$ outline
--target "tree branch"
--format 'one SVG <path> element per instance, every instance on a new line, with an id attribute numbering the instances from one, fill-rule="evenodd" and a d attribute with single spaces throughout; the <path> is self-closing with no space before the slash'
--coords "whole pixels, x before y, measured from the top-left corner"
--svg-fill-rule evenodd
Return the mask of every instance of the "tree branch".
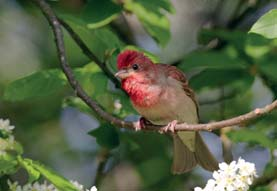
<path id="1" fill-rule="evenodd" d="M 116 87 L 120 87 L 120 83 L 119 81 L 110 70 L 106 67 L 105 63 L 100 61 L 98 58 L 88 47 L 82 40 L 78 34 L 73 30 L 69 24 L 68 24 L 63 20 L 59 18 L 58 19 L 59 23 L 63 26 L 75 42 L 80 48 L 84 54 L 85 55 L 90 59 L 96 63 L 108 77 L 108 78 L 112 80 L 116 86 Z"/>
<path id="2" fill-rule="evenodd" d="M 63 38 L 63 34 L 60 22 L 53 11 L 47 3 L 43 0 L 32 0 L 41 10 L 47 19 L 53 31 L 58 52 L 59 59 L 62 69 L 66 76 L 69 83 L 76 93 L 78 97 L 82 99 L 91 109 L 97 113 L 100 118 L 111 123 L 112 124 L 124 128 L 135 129 L 135 124 L 138 122 L 127 122 L 118 118 L 117 118 L 106 112 L 99 106 L 97 102 L 92 99 L 88 96 L 74 76 L 73 72 L 67 62 L 64 44 Z M 258 108 L 248 113 L 232 118 L 216 122 L 213 122 L 205 124 L 188 124 L 184 123 L 180 124 L 177 124 L 175 130 L 178 131 L 196 131 L 203 130 L 210 131 L 221 128 L 229 126 L 239 125 L 245 123 L 258 117 L 268 113 L 273 110 L 277 108 L 277 99 L 274 102 L 262 108 Z M 164 126 L 151 125 L 147 125 L 144 130 L 155 130 L 155 131 Z"/>

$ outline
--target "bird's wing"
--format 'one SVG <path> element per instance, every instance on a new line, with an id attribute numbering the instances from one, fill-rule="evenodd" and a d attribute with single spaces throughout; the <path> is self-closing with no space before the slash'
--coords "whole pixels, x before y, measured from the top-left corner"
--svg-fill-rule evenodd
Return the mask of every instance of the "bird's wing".
<path id="1" fill-rule="evenodd" d="M 161 67 L 165 67 L 165 70 L 162 70 L 168 72 L 165 74 L 169 76 L 168 77 L 174 78 L 176 80 L 180 81 L 185 92 L 187 96 L 188 96 L 192 99 L 195 104 L 197 109 L 197 114 L 199 118 L 199 114 L 198 103 L 196 99 L 195 95 L 193 91 L 189 86 L 188 80 L 187 79 L 184 73 L 177 68 L 177 67 L 166 64 L 160 64 Z"/>

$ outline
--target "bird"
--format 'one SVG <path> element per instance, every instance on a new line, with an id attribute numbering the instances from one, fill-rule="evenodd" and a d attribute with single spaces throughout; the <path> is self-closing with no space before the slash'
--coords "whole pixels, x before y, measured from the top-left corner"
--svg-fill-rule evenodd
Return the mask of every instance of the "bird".
<path id="1" fill-rule="evenodd" d="M 209 150 L 203 139 L 198 131 L 175 131 L 176 124 L 181 123 L 197 124 L 199 119 L 199 113 L 198 104 L 194 92 L 189 86 L 188 81 L 184 73 L 176 67 L 168 64 L 158 64 L 153 62 L 142 52 L 134 50 L 126 50 L 117 55 L 117 68 L 118 70 L 115 76 L 121 80 L 121 88 L 129 95 L 133 108 L 142 116 L 136 126 L 136 130 L 141 130 L 148 124 L 160 125 L 165 126 L 158 131 L 164 133 L 169 131 L 173 138 L 173 162 L 171 170 L 173 174 L 180 174 L 191 171 L 198 164 L 203 168 L 209 171 L 213 171 L 218 169 L 218 162 Z"/>

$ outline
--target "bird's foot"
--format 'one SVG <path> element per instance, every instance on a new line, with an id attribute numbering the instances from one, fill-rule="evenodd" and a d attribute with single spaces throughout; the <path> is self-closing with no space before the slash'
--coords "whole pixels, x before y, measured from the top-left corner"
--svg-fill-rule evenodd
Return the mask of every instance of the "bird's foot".
<path id="1" fill-rule="evenodd" d="M 143 129 L 145 129 L 147 124 L 151 124 L 151 122 L 149 122 L 146 118 L 142 117 L 140 117 L 140 118 L 135 124 L 135 131 L 139 131 Z"/>
<path id="2" fill-rule="evenodd" d="M 169 132 L 174 133 L 175 133 L 175 128 L 178 122 L 177 120 L 173 120 L 172 122 L 168 123 L 168 125 L 167 125 L 159 130 L 159 131 L 161 134 Z"/>

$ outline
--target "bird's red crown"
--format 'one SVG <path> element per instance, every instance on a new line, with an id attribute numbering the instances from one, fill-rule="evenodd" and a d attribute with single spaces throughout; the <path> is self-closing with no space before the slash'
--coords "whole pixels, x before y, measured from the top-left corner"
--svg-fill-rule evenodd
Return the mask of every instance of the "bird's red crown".
<path id="1" fill-rule="evenodd" d="M 117 68 L 120 69 L 129 67 L 134 62 L 136 62 L 134 61 L 138 59 L 141 60 L 149 59 L 141 52 L 136 51 L 134 50 L 126 50 L 124 51 L 118 55 L 117 60 Z"/>

